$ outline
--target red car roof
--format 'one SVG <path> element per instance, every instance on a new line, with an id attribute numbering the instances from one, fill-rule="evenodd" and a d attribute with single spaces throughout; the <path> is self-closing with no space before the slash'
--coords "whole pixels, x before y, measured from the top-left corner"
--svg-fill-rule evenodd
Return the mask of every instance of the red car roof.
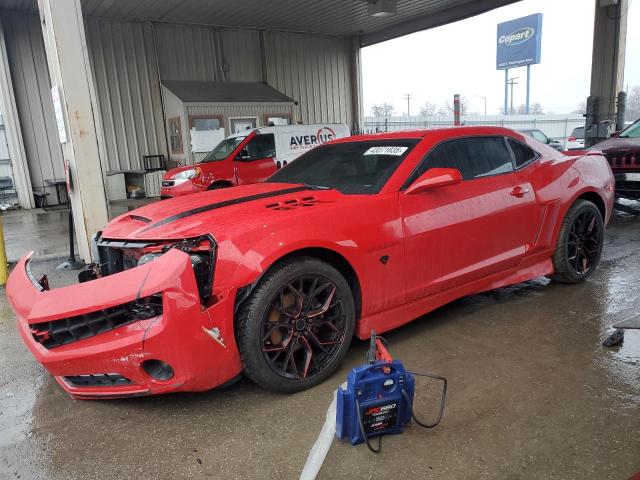
<path id="1" fill-rule="evenodd" d="M 425 137 L 428 134 L 432 134 L 436 133 L 440 136 L 449 136 L 454 137 L 468 135 L 508 135 L 518 137 L 522 137 L 522 135 L 509 129 L 501 127 L 485 126 L 463 126 L 455 127 L 431 129 L 423 129 L 382 132 L 377 133 L 356 135 L 335 140 L 334 143 L 340 143 L 352 141 L 380 140 L 389 139 L 399 139 L 412 138 L 417 139 Z"/>

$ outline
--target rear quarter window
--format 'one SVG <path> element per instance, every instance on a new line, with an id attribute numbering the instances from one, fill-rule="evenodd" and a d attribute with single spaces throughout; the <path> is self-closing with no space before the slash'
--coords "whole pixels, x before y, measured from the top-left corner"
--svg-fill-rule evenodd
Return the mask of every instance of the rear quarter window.
<path id="1" fill-rule="evenodd" d="M 520 168 L 532 162 L 538 158 L 538 153 L 526 145 L 508 137 L 507 141 L 513 153 L 515 165 L 516 168 Z"/>

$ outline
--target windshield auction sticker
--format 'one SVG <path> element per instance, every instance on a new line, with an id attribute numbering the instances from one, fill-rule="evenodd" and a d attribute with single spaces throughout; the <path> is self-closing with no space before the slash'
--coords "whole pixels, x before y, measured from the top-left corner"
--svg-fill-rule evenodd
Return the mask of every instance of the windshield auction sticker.
<path id="1" fill-rule="evenodd" d="M 409 148 L 406 146 L 375 146 L 377 147 L 372 147 L 365 151 L 363 155 L 383 155 L 400 156 Z"/>

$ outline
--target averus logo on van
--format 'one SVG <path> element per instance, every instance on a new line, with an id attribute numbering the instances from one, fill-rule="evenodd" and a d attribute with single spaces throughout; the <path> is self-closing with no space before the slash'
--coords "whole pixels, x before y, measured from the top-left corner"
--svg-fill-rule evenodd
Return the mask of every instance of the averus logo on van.
<path id="1" fill-rule="evenodd" d="M 330 141 L 335 139 L 336 137 L 335 133 L 331 128 L 327 127 L 323 127 L 317 131 L 318 144 L 323 144 Z"/>
<path id="2" fill-rule="evenodd" d="M 525 42 L 533 37 L 535 32 L 534 28 L 528 27 L 524 27 L 506 35 L 499 36 L 498 43 L 507 45 L 512 46 L 524 43 Z"/>
<path id="3" fill-rule="evenodd" d="M 321 127 L 315 135 L 292 135 L 289 144 L 291 149 L 308 149 L 328 142 L 336 138 L 335 132 L 330 127 Z"/>

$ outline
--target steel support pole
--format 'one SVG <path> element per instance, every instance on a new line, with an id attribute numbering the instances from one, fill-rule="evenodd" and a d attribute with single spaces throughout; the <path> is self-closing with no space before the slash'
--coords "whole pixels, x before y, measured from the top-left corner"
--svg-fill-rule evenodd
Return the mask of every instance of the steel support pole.
<path id="1" fill-rule="evenodd" d="M 527 65 L 526 88 L 526 104 L 525 108 L 526 114 L 530 114 L 530 65 Z"/>
<path id="2" fill-rule="evenodd" d="M 597 108 L 594 112 L 593 123 L 610 122 L 611 127 L 616 121 L 616 99 L 618 92 L 623 91 L 627 21 L 629 6 L 629 0 L 620 0 L 616 2 L 606 2 L 608 6 L 601 6 L 602 2 L 595 0 L 593 47 L 591 69 L 591 79 L 590 96 L 597 99 Z M 594 130 L 595 136 L 591 141 L 595 142 L 602 138 L 602 132 Z M 584 146 L 588 146 L 587 137 Z"/>
<path id="3" fill-rule="evenodd" d="M 80 0 L 38 0 L 38 5 L 51 84 L 54 107 L 63 155 L 69 166 L 69 174 L 73 188 L 70 198 L 79 253 L 80 257 L 87 262 L 92 261 L 90 242 L 94 233 L 102 229 L 108 220 L 108 207 L 101 163 L 99 143 L 102 137 L 99 118 L 97 116 L 98 108 L 91 68 L 89 60 Z"/>
<path id="4" fill-rule="evenodd" d="M 508 69 L 505 69 L 505 79 L 504 100 L 504 115 L 508 115 Z"/>

